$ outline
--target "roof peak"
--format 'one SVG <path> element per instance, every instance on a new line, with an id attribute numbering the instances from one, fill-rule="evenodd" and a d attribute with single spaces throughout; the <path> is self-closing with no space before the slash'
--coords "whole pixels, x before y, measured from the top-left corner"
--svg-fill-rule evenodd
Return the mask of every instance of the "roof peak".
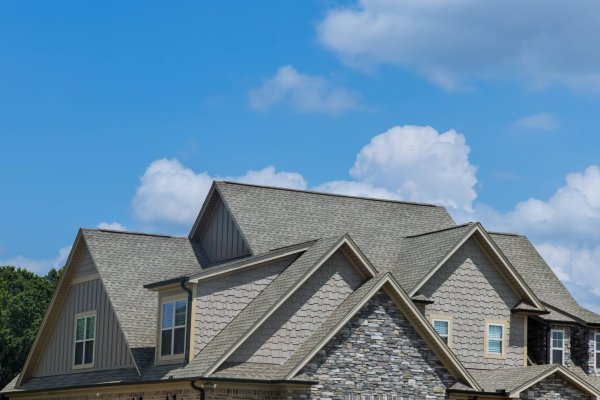
<path id="1" fill-rule="evenodd" d="M 302 193 L 317 195 L 355 199 L 402 204 L 427 207 L 442 208 L 446 208 L 440 205 L 429 203 L 398 200 L 361 196 L 356 196 L 326 192 L 300 189 L 289 188 L 265 185 L 252 184 L 223 180 L 215 181 L 218 185 L 223 183 L 231 185 L 235 185 L 252 187 L 268 189 Z"/>

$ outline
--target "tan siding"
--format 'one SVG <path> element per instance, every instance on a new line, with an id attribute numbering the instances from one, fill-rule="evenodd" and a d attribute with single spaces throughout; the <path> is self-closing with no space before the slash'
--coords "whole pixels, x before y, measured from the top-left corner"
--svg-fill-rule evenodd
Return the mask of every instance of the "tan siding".
<path id="1" fill-rule="evenodd" d="M 194 351 L 196 355 L 222 329 L 244 308 L 282 271 L 292 262 L 293 256 L 284 259 L 244 271 L 199 283 L 197 287 L 196 308 L 196 324 Z"/>
<path id="2" fill-rule="evenodd" d="M 483 251 L 475 240 L 471 237 L 423 287 L 421 293 L 432 298 L 435 303 L 426 306 L 425 311 L 427 318 L 432 314 L 451 315 L 454 319 L 452 349 L 467 368 L 496 368 L 502 366 L 523 366 L 525 361 L 524 354 L 524 318 L 511 315 L 511 309 L 519 300 L 518 296 L 498 271 L 493 263 Z M 509 324 L 507 335 L 507 359 L 493 359 L 484 357 L 484 322 L 486 320 L 505 320 Z"/>
<path id="3" fill-rule="evenodd" d="M 42 356 L 32 376 L 43 376 L 70 373 L 86 372 L 96 370 L 130 367 L 134 365 L 126 345 L 124 337 L 118 326 L 114 312 L 109 302 L 104 288 L 100 279 L 97 279 L 70 286 L 69 291 L 61 310 L 54 329 Z M 95 368 L 72 369 L 74 341 L 75 314 L 92 310 L 96 310 L 97 314 Z"/>
<path id="4" fill-rule="evenodd" d="M 200 238 L 200 241 L 211 262 L 223 260 L 249 254 L 249 251 L 233 219 L 221 200 L 219 200 L 214 207 L 210 218 Z"/>
<path id="5" fill-rule="evenodd" d="M 236 362 L 281 363 L 291 355 L 320 325 L 362 282 L 363 278 L 342 253 L 337 252 L 316 271 L 257 331 L 230 357 L 229 361 Z"/>
<path id="6" fill-rule="evenodd" d="M 94 274 L 98 272 L 93 261 L 90 253 L 86 250 L 81 262 L 76 271 L 75 277 L 80 277 Z"/>

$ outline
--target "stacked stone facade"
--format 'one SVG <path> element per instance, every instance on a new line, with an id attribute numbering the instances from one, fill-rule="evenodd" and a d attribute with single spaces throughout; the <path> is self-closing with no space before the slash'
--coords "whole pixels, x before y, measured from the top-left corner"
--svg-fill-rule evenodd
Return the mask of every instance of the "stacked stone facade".
<path id="1" fill-rule="evenodd" d="M 309 379 L 319 381 L 318 385 L 312 387 L 312 399 L 445 399 L 446 391 L 455 381 L 437 357 L 399 310 L 395 303 L 386 295 L 380 292 L 374 296 L 360 312 L 352 318 L 306 367 L 299 373 Z"/>
<path id="2" fill-rule="evenodd" d="M 521 393 L 520 398 L 526 400 L 594 400 L 594 397 L 583 392 L 573 385 L 554 374 L 532 386 L 525 391 Z"/>

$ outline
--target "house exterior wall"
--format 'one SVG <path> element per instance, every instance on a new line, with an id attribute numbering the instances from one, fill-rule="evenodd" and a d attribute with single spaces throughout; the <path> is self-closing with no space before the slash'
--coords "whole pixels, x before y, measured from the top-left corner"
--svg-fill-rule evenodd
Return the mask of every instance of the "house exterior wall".
<path id="1" fill-rule="evenodd" d="M 368 399 L 445 399 L 446 389 L 455 383 L 455 380 L 389 297 L 384 292 L 379 292 L 366 304 L 300 372 L 300 377 L 316 380 L 318 384 L 312 387 L 312 399 Z"/>
<path id="2" fill-rule="evenodd" d="M 230 357 L 229 361 L 236 362 L 280 363 L 286 360 L 320 325 L 362 282 L 363 278 L 346 257 L 339 251 L 331 256 L 256 332 Z"/>
<path id="3" fill-rule="evenodd" d="M 467 368 L 492 369 L 504 366 L 525 366 L 524 348 L 525 332 L 524 317 L 512 316 L 511 309 L 520 299 L 498 271 L 494 263 L 483 251 L 474 238 L 470 238 L 422 287 L 421 292 L 435 301 L 425 307 L 425 315 L 429 318 L 433 315 L 447 315 L 453 318 L 452 349 Z M 498 320 L 505 321 L 507 325 L 506 359 L 488 358 L 484 356 L 485 320 Z"/>
<path id="4" fill-rule="evenodd" d="M 555 374 L 554 374 L 532 386 L 520 394 L 520 399 L 527 400 L 592 400 L 595 398 L 590 395 L 585 393 L 573 385 Z"/>
<path id="5" fill-rule="evenodd" d="M 68 373 L 79 373 L 116 368 L 135 367 L 123 335 L 120 329 L 113 309 L 109 301 L 103 285 L 100 279 L 95 279 L 75 285 L 71 285 L 49 340 L 32 376 L 44 376 Z M 75 320 L 75 314 L 92 310 L 96 310 L 96 334 L 94 364 L 94 368 L 72 369 L 73 359 Z"/>
<path id="6" fill-rule="evenodd" d="M 244 240 L 231 215 L 220 199 L 214 206 L 211 216 L 200 237 L 200 241 L 207 255 L 212 262 L 238 257 L 249 254 L 249 251 Z"/>
<path id="7" fill-rule="evenodd" d="M 75 276 L 76 278 L 80 278 L 85 276 L 92 275 L 98 272 L 96 268 L 90 253 L 87 249 L 76 271 Z"/>
<path id="8" fill-rule="evenodd" d="M 293 256 L 238 273 L 221 277 L 198 283 L 196 291 L 195 343 L 194 350 L 195 354 L 202 350 L 207 343 L 211 340 L 244 308 L 280 273 L 293 261 Z"/>

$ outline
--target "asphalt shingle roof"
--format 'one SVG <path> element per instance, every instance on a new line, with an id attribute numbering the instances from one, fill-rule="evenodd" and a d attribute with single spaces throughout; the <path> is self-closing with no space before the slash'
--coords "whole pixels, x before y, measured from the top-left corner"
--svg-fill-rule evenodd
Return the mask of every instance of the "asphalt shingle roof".
<path id="1" fill-rule="evenodd" d="M 82 234 L 101 277 L 126 339 L 139 368 L 142 369 L 153 361 L 154 349 L 156 342 L 156 319 L 150 316 L 157 316 L 157 294 L 143 288 L 143 284 L 162 280 L 175 276 L 192 274 L 201 270 L 201 262 L 206 259 L 203 251 L 200 245 L 184 238 L 155 235 L 125 233 L 99 230 L 83 229 Z"/>

